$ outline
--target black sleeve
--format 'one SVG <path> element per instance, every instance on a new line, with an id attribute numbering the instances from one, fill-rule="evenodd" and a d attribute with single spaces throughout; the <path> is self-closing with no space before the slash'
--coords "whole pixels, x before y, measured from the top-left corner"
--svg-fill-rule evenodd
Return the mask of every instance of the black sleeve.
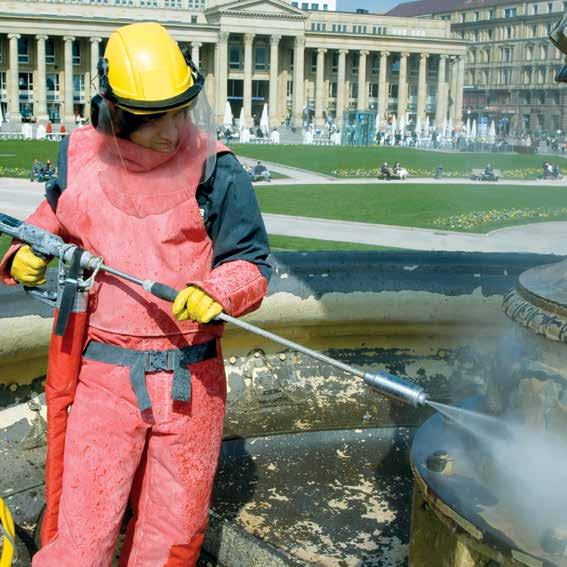
<path id="1" fill-rule="evenodd" d="M 200 186 L 196 196 L 203 215 L 206 229 L 213 243 L 213 268 L 230 261 L 243 260 L 256 264 L 264 277 L 269 281 L 272 270 L 267 260 L 269 253 L 268 237 L 249 176 L 232 153 L 218 154 L 214 177 L 208 182 Z"/>
<path id="2" fill-rule="evenodd" d="M 59 198 L 67 185 L 67 156 L 69 140 L 70 136 L 68 135 L 63 137 L 59 144 L 59 149 L 57 163 L 57 176 L 46 182 L 45 187 L 45 197 L 54 212 L 56 211 Z"/>

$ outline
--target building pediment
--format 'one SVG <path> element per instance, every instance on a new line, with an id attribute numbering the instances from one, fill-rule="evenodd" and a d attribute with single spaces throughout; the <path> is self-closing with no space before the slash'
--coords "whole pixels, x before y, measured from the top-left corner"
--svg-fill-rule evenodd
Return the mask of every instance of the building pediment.
<path id="1" fill-rule="evenodd" d="M 302 11 L 293 7 L 289 3 L 279 0 L 245 0 L 243 1 L 231 1 L 221 4 L 216 4 L 205 11 L 207 17 L 217 17 L 230 16 L 249 17 L 269 19 L 282 19 L 305 20 L 308 16 Z"/>

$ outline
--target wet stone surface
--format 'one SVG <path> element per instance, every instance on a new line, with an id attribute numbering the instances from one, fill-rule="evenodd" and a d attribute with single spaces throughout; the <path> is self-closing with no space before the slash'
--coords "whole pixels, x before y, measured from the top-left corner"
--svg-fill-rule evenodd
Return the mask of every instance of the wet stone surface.
<path id="1" fill-rule="evenodd" d="M 249 439 L 237 439 L 225 442 L 214 494 L 212 532 L 219 529 L 218 523 L 228 524 L 252 543 L 244 546 L 242 553 L 248 554 L 248 563 L 237 555 L 232 544 L 230 562 L 223 555 L 219 541 L 205 545 L 208 551 L 219 559 L 219 564 L 238 565 L 252 565 L 254 541 L 259 545 L 268 544 L 274 553 L 273 565 L 299 565 L 387 567 L 402 567 L 407 565 L 412 482 L 408 459 L 413 429 L 389 428 L 314 432 Z"/>

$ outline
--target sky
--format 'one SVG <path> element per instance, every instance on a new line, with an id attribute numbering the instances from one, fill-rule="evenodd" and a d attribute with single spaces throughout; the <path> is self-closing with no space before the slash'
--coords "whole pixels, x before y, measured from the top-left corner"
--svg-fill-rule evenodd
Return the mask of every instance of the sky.
<path id="1" fill-rule="evenodd" d="M 353 12 L 358 8 L 368 9 L 370 13 L 383 13 L 406 0 L 337 0 L 337 10 Z"/>

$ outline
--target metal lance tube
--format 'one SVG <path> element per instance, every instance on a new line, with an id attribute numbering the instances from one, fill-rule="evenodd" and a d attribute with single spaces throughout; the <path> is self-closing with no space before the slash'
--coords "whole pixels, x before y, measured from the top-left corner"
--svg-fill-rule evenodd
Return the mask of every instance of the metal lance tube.
<path id="1" fill-rule="evenodd" d="M 265 330 L 225 314 L 221 313 L 216 319 L 228 322 L 248 331 L 300 352 L 352 375 L 362 378 L 372 388 L 389 397 L 418 408 L 428 402 L 428 396 L 423 388 L 407 379 L 384 372 L 368 373 Z M 57 256 L 65 262 L 69 261 L 76 247 L 72 245 L 65 244 L 60 238 L 48 232 L 0 213 L 0 231 L 31 244 L 34 251 L 49 256 Z M 179 291 L 161 282 L 139 278 L 103 264 L 102 258 L 94 256 L 90 251 L 81 250 L 81 267 L 95 271 L 102 270 L 141 286 L 147 291 L 164 300 L 173 302 Z"/>

